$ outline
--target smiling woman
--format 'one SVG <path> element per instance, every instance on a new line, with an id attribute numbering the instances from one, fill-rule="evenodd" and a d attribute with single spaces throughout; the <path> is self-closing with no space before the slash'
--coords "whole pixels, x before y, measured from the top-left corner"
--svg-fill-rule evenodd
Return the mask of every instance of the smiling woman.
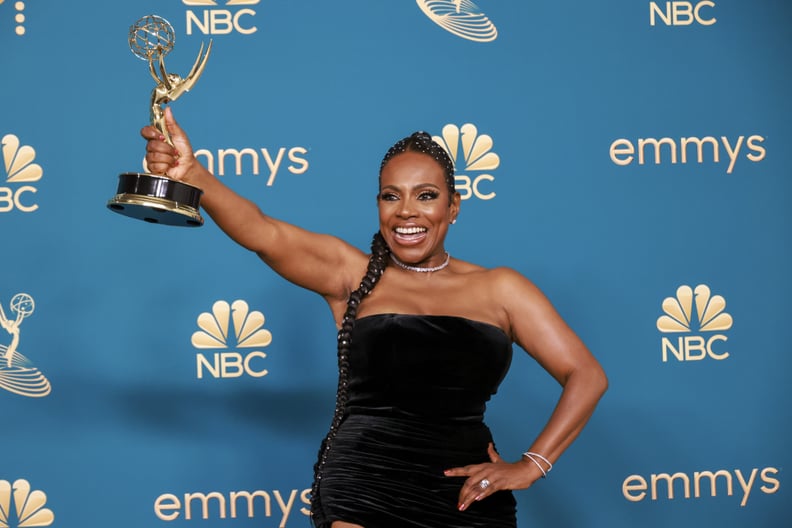
<path id="1" fill-rule="evenodd" d="M 369 255 L 335 237 L 313 233 L 263 214 L 256 205 L 226 188 L 196 160 L 189 140 L 167 109 L 165 119 L 175 147 L 171 147 L 154 127 L 144 127 L 140 133 L 148 140 L 146 160 L 150 170 L 204 189 L 202 206 L 232 239 L 257 254 L 266 264 L 289 281 L 321 295 L 329 305 L 338 329 L 339 380 L 335 412 L 329 432 L 320 447 L 311 499 L 312 521 L 320 528 L 365 527 L 516 527 L 514 491 L 528 488 L 544 475 L 581 431 L 608 385 L 603 369 L 543 295 L 529 280 L 508 267 L 489 269 L 451 257 L 445 247 L 446 234 L 460 212 L 460 196 L 454 189 L 454 166 L 448 154 L 424 132 L 418 132 L 394 144 L 381 163 L 378 200 L 379 224 Z M 545 427 L 516 462 L 506 462 L 495 450 L 492 436 L 483 419 L 487 401 L 494 394 L 511 364 L 513 342 L 528 352 L 563 388 L 558 404 Z"/>

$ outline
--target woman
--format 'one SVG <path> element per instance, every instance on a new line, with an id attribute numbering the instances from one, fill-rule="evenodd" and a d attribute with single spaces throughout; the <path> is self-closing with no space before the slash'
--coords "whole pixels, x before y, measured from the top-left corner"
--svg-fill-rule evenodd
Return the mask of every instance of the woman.
<path id="1" fill-rule="evenodd" d="M 381 165 L 378 197 L 379 227 L 369 255 L 332 236 L 312 233 L 264 215 L 257 206 L 228 189 L 195 160 L 190 142 L 167 108 L 165 117 L 174 147 L 151 125 L 140 132 L 148 140 L 146 158 L 149 170 L 203 188 L 202 207 L 228 235 L 285 278 L 325 297 L 338 328 L 339 382 L 335 417 L 319 452 L 312 495 L 312 520 L 319 528 L 380 527 L 516 527 L 513 490 L 526 489 L 551 469 L 552 464 L 579 434 L 608 385 L 601 367 L 538 289 L 519 273 L 507 268 L 488 269 L 450 257 L 444 246 L 447 230 L 459 214 L 460 196 L 454 189 L 453 164 L 446 152 L 425 133 L 416 133 L 391 147 Z M 489 430 L 482 421 L 485 404 L 504 376 L 511 362 L 512 341 L 526 350 L 564 387 L 560 399 L 546 426 L 518 462 L 505 462 L 495 450 Z"/>

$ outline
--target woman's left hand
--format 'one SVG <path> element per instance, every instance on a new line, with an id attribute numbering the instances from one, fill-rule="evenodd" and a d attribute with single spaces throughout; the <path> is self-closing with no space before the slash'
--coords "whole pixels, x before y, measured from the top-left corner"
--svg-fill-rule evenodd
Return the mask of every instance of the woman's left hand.
<path id="1" fill-rule="evenodd" d="M 522 460 L 514 463 L 505 462 L 496 451 L 493 444 L 489 443 L 488 452 L 491 462 L 471 465 L 445 470 L 444 475 L 451 477 L 468 477 L 460 490 L 458 502 L 458 510 L 463 511 L 475 501 L 480 501 L 499 490 L 515 490 L 529 488 L 542 474 L 538 468 L 529 461 Z"/>

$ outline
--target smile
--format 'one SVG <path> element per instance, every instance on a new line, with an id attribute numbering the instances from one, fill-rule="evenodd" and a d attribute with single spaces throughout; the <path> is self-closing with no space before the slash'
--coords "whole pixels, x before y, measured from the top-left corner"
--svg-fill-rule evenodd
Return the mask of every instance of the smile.
<path id="1" fill-rule="evenodd" d="M 421 233 L 424 233 L 428 230 L 424 227 L 420 227 L 414 226 L 416 227 L 397 227 L 393 230 L 398 234 L 405 235 L 413 235 Z"/>

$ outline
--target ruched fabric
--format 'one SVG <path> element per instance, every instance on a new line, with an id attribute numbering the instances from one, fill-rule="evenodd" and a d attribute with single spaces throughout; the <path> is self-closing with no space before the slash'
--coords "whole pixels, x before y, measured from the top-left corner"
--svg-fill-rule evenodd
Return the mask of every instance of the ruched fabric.
<path id="1" fill-rule="evenodd" d="M 515 501 L 510 491 L 500 491 L 460 512 L 457 508 L 459 491 L 465 478 L 444 476 L 444 469 L 489 461 L 487 447 L 493 436 L 482 420 L 486 403 L 506 374 L 511 361 L 511 341 L 502 330 L 492 325 L 459 317 L 394 314 L 383 314 L 361 318 L 356 322 L 350 353 L 349 397 L 344 418 L 330 449 L 319 479 L 320 502 L 311 514 L 317 528 L 329 528 L 333 521 L 343 521 L 362 525 L 366 528 L 512 528 L 516 526 Z"/>

